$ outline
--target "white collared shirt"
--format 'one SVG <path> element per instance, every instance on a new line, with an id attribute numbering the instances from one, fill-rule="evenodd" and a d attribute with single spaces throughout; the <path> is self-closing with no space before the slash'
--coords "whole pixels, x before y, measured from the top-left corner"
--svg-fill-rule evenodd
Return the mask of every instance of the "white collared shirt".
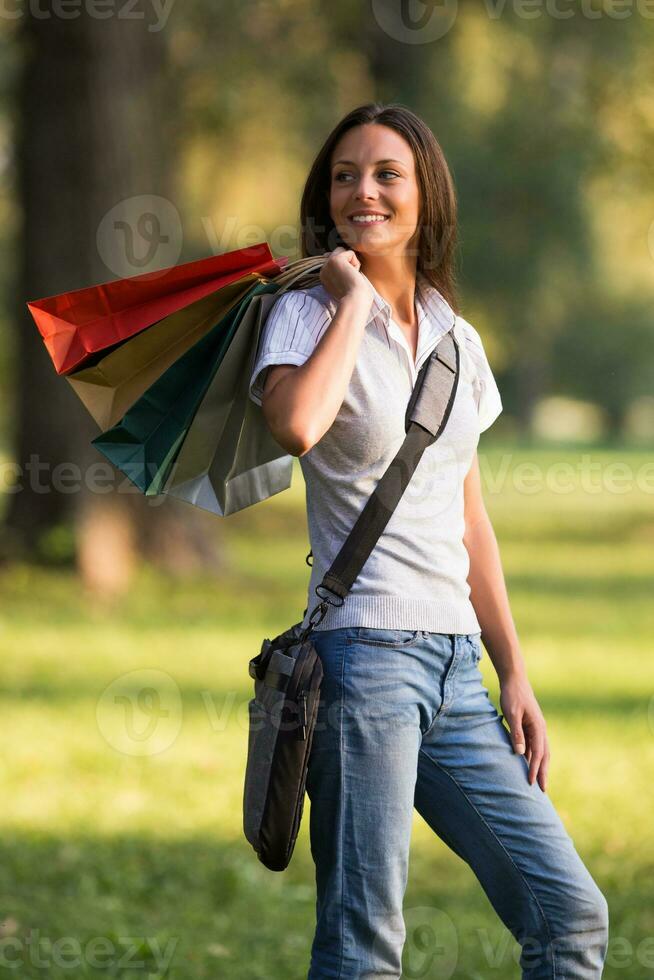
<path id="1" fill-rule="evenodd" d="M 481 631 L 468 593 L 469 557 L 464 545 L 463 481 L 471 465 L 481 431 L 489 427 L 503 407 L 478 331 L 454 312 L 440 292 L 418 273 L 415 298 L 419 327 L 415 365 L 406 335 L 392 317 L 391 307 L 376 290 L 346 394 L 332 426 L 299 461 L 305 478 L 309 536 L 314 558 L 308 590 L 305 623 L 319 599 L 314 592 L 382 475 L 404 440 L 406 407 L 420 368 L 440 339 L 453 325 L 461 356 L 461 371 L 456 396 L 446 427 L 437 441 L 426 449 L 403 496 L 342 606 L 331 607 L 317 629 L 357 626 L 469 634 Z M 310 289 L 285 291 L 272 307 L 262 331 L 250 383 L 250 397 L 260 406 L 266 371 L 273 364 L 303 364 L 312 353 L 337 310 L 337 303 L 321 284 Z"/>

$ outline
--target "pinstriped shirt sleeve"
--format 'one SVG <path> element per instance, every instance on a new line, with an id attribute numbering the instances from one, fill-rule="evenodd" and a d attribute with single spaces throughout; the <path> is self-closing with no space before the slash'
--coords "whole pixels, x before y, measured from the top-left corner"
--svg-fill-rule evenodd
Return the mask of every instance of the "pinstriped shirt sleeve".
<path id="1" fill-rule="evenodd" d="M 503 409 L 500 393 L 486 355 L 481 337 L 476 329 L 469 323 L 462 318 L 466 341 L 466 349 L 473 367 L 472 376 L 473 392 L 478 411 L 480 433 L 484 431 L 495 421 Z"/>
<path id="2" fill-rule="evenodd" d="M 249 396 L 257 405 L 261 405 L 265 380 L 270 366 L 279 364 L 302 365 L 313 352 L 331 319 L 331 313 L 318 299 L 302 290 L 288 290 L 274 303 L 262 327 L 253 370 L 249 385 Z"/>

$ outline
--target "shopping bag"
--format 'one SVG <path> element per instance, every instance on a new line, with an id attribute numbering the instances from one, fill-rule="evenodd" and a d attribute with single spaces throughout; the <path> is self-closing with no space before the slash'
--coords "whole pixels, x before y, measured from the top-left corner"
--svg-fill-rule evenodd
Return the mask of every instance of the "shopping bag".
<path id="1" fill-rule="evenodd" d="M 65 377 L 96 422 L 103 431 L 115 425 L 146 390 L 174 363 L 199 340 L 227 313 L 241 300 L 255 282 L 262 281 L 258 274 L 249 274 L 164 318 L 113 349 L 90 367 L 84 367 Z"/>
<path id="2" fill-rule="evenodd" d="M 249 396 L 249 382 L 255 366 L 260 337 L 265 321 L 281 291 L 291 288 L 310 288 L 320 281 L 319 274 L 327 255 L 295 260 L 272 280 L 270 289 L 261 290 L 251 300 L 240 322 L 239 327 L 190 425 L 162 491 L 221 516 L 225 516 L 252 505 L 290 487 L 293 473 L 293 457 L 275 441 L 269 429 L 262 410 Z"/>
<path id="3" fill-rule="evenodd" d="M 162 375 L 127 412 L 118 424 L 92 440 L 92 444 L 133 482 L 146 496 L 160 493 L 197 409 L 235 334 L 252 297 L 271 288 L 269 283 L 257 283 L 248 292 L 244 298 L 199 341 L 170 367 Z"/>
<path id="4" fill-rule="evenodd" d="M 154 272 L 116 280 L 28 302 L 28 307 L 42 336 L 58 374 L 68 373 L 83 365 L 98 351 L 106 351 L 149 326 L 224 286 L 254 272 L 275 275 L 284 267 L 288 258 L 274 259 L 267 243 L 263 242 L 256 245 Z"/>
<path id="5" fill-rule="evenodd" d="M 262 411 L 249 397 L 249 382 L 253 370 L 262 327 L 277 297 L 278 287 L 273 285 L 252 299 L 193 419 L 163 488 L 164 492 L 220 516 L 227 516 L 291 487 L 293 458 L 272 436 Z"/>

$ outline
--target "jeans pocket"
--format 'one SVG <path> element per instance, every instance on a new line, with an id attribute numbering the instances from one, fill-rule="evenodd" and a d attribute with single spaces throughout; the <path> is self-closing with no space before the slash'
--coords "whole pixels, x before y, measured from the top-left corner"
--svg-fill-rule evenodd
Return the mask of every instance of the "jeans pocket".
<path id="1" fill-rule="evenodd" d="M 470 646 L 474 664 L 478 664 L 483 656 L 483 650 L 480 639 L 480 634 L 473 634 L 468 636 L 468 642 Z"/>
<path id="2" fill-rule="evenodd" d="M 405 648 L 413 645 L 419 641 L 423 634 L 422 630 L 387 629 L 368 627 L 357 627 L 347 641 L 352 643 L 397 649 Z"/>

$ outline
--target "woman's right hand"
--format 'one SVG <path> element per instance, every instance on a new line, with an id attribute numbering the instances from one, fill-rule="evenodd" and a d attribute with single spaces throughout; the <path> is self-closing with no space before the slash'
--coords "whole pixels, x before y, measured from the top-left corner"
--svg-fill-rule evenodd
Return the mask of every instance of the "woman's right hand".
<path id="1" fill-rule="evenodd" d="M 374 297 L 374 290 L 371 283 L 360 270 L 360 262 L 354 250 L 339 246 L 330 253 L 324 253 L 330 256 L 322 267 L 320 273 L 320 280 L 325 289 L 338 301 L 349 295 L 361 296 L 372 304 Z"/>

